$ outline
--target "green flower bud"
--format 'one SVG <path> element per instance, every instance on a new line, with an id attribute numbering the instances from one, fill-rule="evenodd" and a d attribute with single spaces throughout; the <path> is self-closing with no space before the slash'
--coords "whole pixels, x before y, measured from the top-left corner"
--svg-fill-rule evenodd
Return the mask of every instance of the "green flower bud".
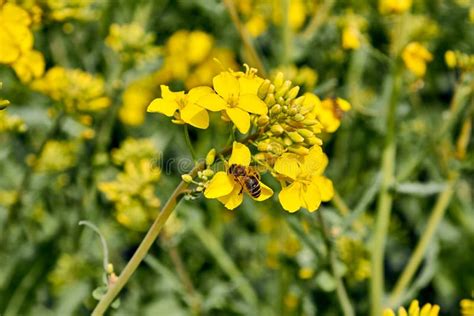
<path id="1" fill-rule="evenodd" d="M 210 178 L 211 177 L 214 175 L 214 171 L 210 169 L 204 169 L 202 173 L 204 177 Z"/>
<path id="2" fill-rule="evenodd" d="M 107 268 L 106 270 L 107 274 L 111 274 L 115 271 L 114 270 L 113 264 L 109 263 L 108 262 Z"/>
<path id="3" fill-rule="evenodd" d="M 276 89 L 277 89 L 282 85 L 284 80 L 284 76 L 282 72 L 278 72 L 273 81 L 273 83 Z"/>
<path id="4" fill-rule="evenodd" d="M 304 141 L 304 137 L 299 134 L 300 133 L 294 132 L 291 132 L 287 133 L 290 138 L 293 142 L 300 143 Z"/>
<path id="5" fill-rule="evenodd" d="M 185 174 L 181 175 L 182 180 L 187 183 L 191 183 L 193 180 L 192 176 L 188 174 Z"/>
<path id="6" fill-rule="evenodd" d="M 268 107 L 273 106 L 276 102 L 276 101 L 275 97 L 273 93 L 268 93 L 264 100 L 264 101 L 267 105 Z"/>
<path id="7" fill-rule="evenodd" d="M 216 155 L 216 151 L 214 148 L 210 150 L 206 156 L 206 165 L 209 166 L 213 164 L 215 160 Z"/>
<path id="8" fill-rule="evenodd" d="M 275 115 L 281 113 L 282 109 L 281 105 L 280 104 L 276 104 L 271 107 L 270 112 L 271 115 Z"/>
<path id="9" fill-rule="evenodd" d="M 205 189 L 201 186 L 199 186 L 195 189 L 196 191 L 197 192 L 201 192 Z"/>
<path id="10" fill-rule="evenodd" d="M 267 96 L 269 88 L 270 88 L 271 82 L 270 80 L 266 79 L 260 86 L 257 94 L 259 98 L 263 99 Z"/>
<path id="11" fill-rule="evenodd" d="M 292 100 L 297 97 L 297 96 L 299 92 L 300 87 L 298 86 L 294 86 L 296 87 L 291 88 L 285 96 L 287 102 Z"/>
<path id="12" fill-rule="evenodd" d="M 295 114 L 292 118 L 292 120 L 296 121 L 297 122 L 301 122 L 305 120 L 305 116 L 300 113 Z"/>
<path id="13" fill-rule="evenodd" d="M 297 132 L 302 136 L 305 138 L 309 138 L 314 137 L 314 133 L 311 131 L 307 129 L 298 129 Z"/>
<path id="14" fill-rule="evenodd" d="M 297 114 L 298 113 L 298 109 L 294 107 L 290 107 L 287 113 L 289 116 L 293 116 Z"/>
<path id="15" fill-rule="evenodd" d="M 286 80 L 281 87 L 277 88 L 275 95 L 276 100 L 277 99 L 284 96 L 289 90 L 291 87 L 292 83 L 290 80 Z"/>
<path id="16" fill-rule="evenodd" d="M 270 130 L 273 134 L 277 136 L 282 134 L 284 132 L 284 128 L 280 125 L 278 124 L 276 124 L 272 126 Z"/>
<path id="17" fill-rule="evenodd" d="M 269 123 L 270 119 L 267 115 L 262 115 L 258 118 L 257 123 L 258 126 L 263 126 Z"/>

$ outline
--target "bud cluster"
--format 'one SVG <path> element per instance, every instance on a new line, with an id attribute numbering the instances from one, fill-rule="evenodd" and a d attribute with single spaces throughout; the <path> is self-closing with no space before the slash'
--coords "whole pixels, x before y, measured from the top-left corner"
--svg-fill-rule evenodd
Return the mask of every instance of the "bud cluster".
<path id="1" fill-rule="evenodd" d="M 273 81 L 265 80 L 261 85 L 258 91 L 258 95 L 267 105 L 269 109 L 268 114 L 260 116 L 256 121 L 257 126 L 259 126 L 263 132 L 256 142 L 259 151 L 276 155 L 280 155 L 287 151 L 302 155 L 306 155 L 311 147 L 315 145 L 321 145 L 323 141 L 315 135 L 321 133 L 322 125 L 316 117 L 315 110 L 316 105 L 320 102 L 319 98 L 313 94 L 307 93 L 298 97 L 299 90 L 299 86 L 294 86 L 290 80 L 285 80 L 283 74 L 284 73 L 278 72 Z"/>
<path id="2" fill-rule="evenodd" d="M 183 174 L 181 177 L 184 182 L 195 185 L 195 187 L 186 197 L 189 199 L 193 199 L 200 195 L 199 194 L 203 192 L 210 180 L 214 176 L 214 171 L 210 168 L 214 163 L 216 156 L 216 151 L 213 147 L 206 156 L 205 163 L 206 168 L 202 171 L 198 171 L 197 175 L 194 179 L 193 176 L 189 174 Z"/>

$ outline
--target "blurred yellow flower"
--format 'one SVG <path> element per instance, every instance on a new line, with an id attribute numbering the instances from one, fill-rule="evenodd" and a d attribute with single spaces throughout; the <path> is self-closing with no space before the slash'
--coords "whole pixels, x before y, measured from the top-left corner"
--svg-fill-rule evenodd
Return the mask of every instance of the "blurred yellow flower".
<path id="1" fill-rule="evenodd" d="M 129 24 L 120 25 L 115 23 L 110 26 L 109 33 L 105 41 L 110 48 L 119 54 L 120 58 L 124 61 L 128 61 L 133 60 L 140 61 L 146 58 L 152 57 L 153 55 L 158 56 L 158 47 L 153 45 L 155 38 L 154 34 L 146 31 L 139 23 L 134 22 Z"/>
<path id="2" fill-rule="evenodd" d="M 147 76 L 133 82 L 124 90 L 122 97 L 122 104 L 119 111 L 119 119 L 125 124 L 132 126 L 137 126 L 142 124 L 145 120 L 146 108 L 153 99 L 155 95 L 155 83 L 152 76 Z"/>
<path id="3" fill-rule="evenodd" d="M 279 195 L 279 200 L 284 209 L 290 212 L 296 212 L 302 207 L 312 212 L 319 208 L 321 201 L 329 201 L 334 194 L 332 181 L 322 175 L 328 163 L 328 159 L 319 146 L 313 146 L 307 155 L 302 157 L 298 155 L 286 153 L 282 155 L 276 162 L 274 168 L 275 172 L 278 173 L 277 177 L 281 178 L 284 185 Z M 286 182 L 291 182 L 287 186 Z"/>
<path id="4" fill-rule="evenodd" d="M 270 77 L 275 78 L 279 72 L 283 73 L 283 76 L 289 80 L 294 84 L 303 87 L 307 91 L 312 91 L 316 84 L 318 78 L 318 74 L 314 69 L 307 66 L 303 66 L 298 68 L 295 64 L 285 66 L 281 66 L 273 70 Z"/>
<path id="5" fill-rule="evenodd" d="M 158 151 L 153 143 L 152 139 L 146 138 L 135 138 L 129 137 L 121 143 L 120 148 L 116 148 L 111 151 L 112 162 L 117 165 L 122 165 L 129 161 L 139 161 L 145 159 L 157 159 Z"/>
<path id="6" fill-rule="evenodd" d="M 44 77 L 36 80 L 32 83 L 32 88 L 48 96 L 54 100 L 62 103 L 67 111 L 71 113 L 82 112 L 94 112 L 102 110 L 110 105 L 110 99 L 105 96 L 105 85 L 103 80 L 79 69 L 67 69 L 60 67 L 53 67 L 47 71 Z"/>
<path id="7" fill-rule="evenodd" d="M 22 82 L 29 82 L 35 78 L 39 78 L 43 75 L 45 67 L 45 63 L 43 55 L 37 51 L 32 50 L 22 54 L 12 65 L 12 67 Z"/>
<path id="8" fill-rule="evenodd" d="M 34 170 L 41 172 L 59 172 L 64 171 L 72 167 L 76 164 L 77 160 L 77 154 L 79 149 L 78 144 L 72 141 L 65 141 L 50 140 L 46 144 L 42 152 L 40 157 L 34 163 Z"/>
<path id="9" fill-rule="evenodd" d="M 412 0 L 379 0 L 379 12 L 383 14 L 399 14 L 404 12 L 410 9 L 412 5 Z"/>
<path id="10" fill-rule="evenodd" d="M 263 15 L 259 14 L 255 14 L 250 17 L 251 18 L 247 20 L 245 24 L 247 30 L 250 34 L 251 36 L 256 37 L 257 37 L 264 33 L 267 29 L 267 23 Z"/>
<path id="11" fill-rule="evenodd" d="M 454 51 L 450 50 L 449 50 L 447 51 L 446 51 L 444 56 L 445 60 L 446 63 L 449 68 L 453 68 L 456 67 L 456 55 Z"/>
<path id="12" fill-rule="evenodd" d="M 64 21 L 69 19 L 84 20 L 91 20 L 95 18 L 95 12 L 93 6 L 94 0 L 46 0 L 46 4 L 48 8 L 49 17 L 54 20 L 59 21 Z"/>
<path id="13" fill-rule="evenodd" d="M 352 25 L 348 25 L 343 29 L 342 36 L 342 47 L 345 49 L 357 49 L 360 47 L 361 43 L 361 36 L 362 36 L 359 30 L 356 26 Z"/>
<path id="14" fill-rule="evenodd" d="M 323 126 L 323 131 L 328 133 L 332 133 L 336 131 L 339 127 L 344 114 L 346 112 L 350 110 L 351 106 L 349 102 L 341 98 L 329 98 L 324 100 L 321 102 L 316 102 L 314 107 L 313 112 L 316 116 Z"/>
<path id="15" fill-rule="evenodd" d="M 397 315 L 392 309 L 388 309 L 388 308 L 383 311 L 383 316 L 397 316 L 395 315 L 402 316 L 438 316 L 440 309 L 441 308 L 437 305 L 432 305 L 428 303 L 424 305 L 423 306 L 420 311 L 420 308 L 419 303 L 417 300 L 413 300 L 410 305 L 410 306 L 407 313 L 407 310 L 403 307 L 399 307 Z"/>
<path id="16" fill-rule="evenodd" d="M 227 209 L 232 210 L 239 206 L 243 200 L 243 193 L 244 189 L 239 181 L 236 181 L 233 176 L 223 171 L 215 173 L 204 192 L 204 196 L 209 199 L 213 199 L 217 198 Z M 234 142 L 231 156 L 229 160 L 229 166 L 236 165 L 240 165 L 246 167 L 250 166 L 251 158 L 251 154 L 249 148 L 242 144 L 237 142 Z M 257 201 L 263 201 L 269 198 L 273 195 L 272 189 L 259 181 L 261 192 L 260 196 L 251 198 Z"/>
<path id="17" fill-rule="evenodd" d="M 408 70 L 414 74 L 418 77 L 423 77 L 426 72 L 427 62 L 431 61 L 433 58 L 432 54 L 421 44 L 418 42 L 410 42 L 404 49 L 402 53 L 402 58 Z"/>
<path id="18" fill-rule="evenodd" d="M 0 112 L 0 133 L 5 132 L 15 132 L 22 133 L 26 131 L 27 127 L 24 121 L 19 116 L 15 115 L 9 115 L 7 112 L 9 111 L 4 111 Z"/>
<path id="19" fill-rule="evenodd" d="M 186 123 L 198 128 L 205 129 L 209 127 L 209 115 L 205 108 L 215 111 L 219 110 L 209 106 L 203 107 L 197 103 L 202 97 L 211 93 L 212 93 L 212 89 L 208 87 L 197 87 L 190 90 L 186 95 L 184 91 L 174 92 L 170 91 L 168 86 L 162 84 L 161 87 L 162 97 L 153 100 L 148 107 L 147 112 L 158 112 L 170 117 L 174 116 L 173 122 L 180 124 Z"/>
<path id="20" fill-rule="evenodd" d="M 460 301 L 460 310 L 461 316 L 474 316 L 474 300 L 468 299 L 464 299 Z"/>
<path id="21" fill-rule="evenodd" d="M 267 105 L 257 95 L 257 91 L 263 79 L 257 77 L 241 76 L 238 79 L 233 73 L 227 72 L 223 72 L 212 79 L 214 90 L 218 93 L 211 93 L 204 96 L 196 102 L 202 106 L 214 111 L 223 110 L 227 116 L 235 125 L 240 132 L 246 134 L 250 128 L 250 113 L 262 115 L 267 113 Z"/>

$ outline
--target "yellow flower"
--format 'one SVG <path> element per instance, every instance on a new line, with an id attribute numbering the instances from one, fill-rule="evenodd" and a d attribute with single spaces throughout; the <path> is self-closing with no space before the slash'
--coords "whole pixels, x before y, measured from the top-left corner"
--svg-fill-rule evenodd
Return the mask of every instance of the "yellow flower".
<path id="1" fill-rule="evenodd" d="M 94 17 L 94 10 L 92 6 L 94 0 L 45 0 L 49 10 L 48 11 L 50 16 L 53 20 L 62 21 L 69 19 L 86 20 L 92 20 Z"/>
<path id="2" fill-rule="evenodd" d="M 473 316 L 474 314 L 474 300 L 468 299 L 464 299 L 460 301 L 460 311 L 462 316 Z"/>
<path id="3" fill-rule="evenodd" d="M 145 119 L 146 108 L 156 95 L 155 94 L 155 84 L 152 76 L 148 76 L 131 83 L 125 90 L 122 96 L 122 105 L 119 111 L 119 119 L 125 124 L 133 126 L 137 126 L 143 123 Z"/>
<path id="4" fill-rule="evenodd" d="M 46 144 L 38 160 L 35 161 L 34 168 L 36 171 L 45 172 L 49 172 L 54 171 L 59 172 L 64 171 L 70 168 L 74 167 L 77 161 L 77 156 L 79 148 L 77 143 L 70 141 L 63 141 L 50 140 Z"/>
<path id="5" fill-rule="evenodd" d="M 412 5 L 412 0 L 379 0 L 379 9 L 380 13 L 385 14 L 397 14 L 402 13 L 410 9 Z"/>
<path id="6" fill-rule="evenodd" d="M 290 212 L 294 212 L 303 207 L 312 212 L 319 208 L 321 201 L 329 201 L 334 194 L 332 181 L 322 175 L 328 163 L 327 157 L 319 146 L 313 146 L 307 155 L 302 157 L 296 154 L 286 153 L 282 155 L 275 163 L 274 170 L 279 174 L 278 177 L 282 178 L 283 183 L 290 182 L 291 184 L 283 187 L 279 195 L 279 199 L 284 209 Z"/>
<path id="7" fill-rule="evenodd" d="M 219 110 L 209 106 L 203 107 L 198 105 L 197 101 L 206 95 L 212 93 L 212 89 L 208 87 L 197 87 L 190 90 L 186 95 L 184 91 L 174 92 L 170 91 L 168 86 L 164 85 L 161 85 L 162 97 L 153 100 L 148 107 L 147 112 L 159 112 L 169 117 L 174 116 L 175 118 L 175 122 L 181 124 L 186 123 L 198 128 L 205 129 L 209 126 L 209 116 L 206 109 L 213 110 Z"/>
<path id="8" fill-rule="evenodd" d="M 449 68 L 453 68 L 456 67 L 456 55 L 454 51 L 450 50 L 446 51 L 444 56 L 446 64 Z"/>
<path id="9" fill-rule="evenodd" d="M 341 98 L 329 98 L 320 102 L 316 102 L 314 107 L 313 112 L 316 116 L 323 126 L 323 130 L 328 133 L 332 133 L 336 131 L 340 125 L 343 116 L 345 112 L 350 111 L 351 107 L 350 103 L 345 100 Z"/>
<path id="10" fill-rule="evenodd" d="M 239 206 L 243 200 L 243 195 L 242 193 L 244 189 L 240 183 L 234 179 L 234 177 L 226 172 L 221 171 L 216 173 L 211 180 L 204 192 L 204 197 L 211 199 L 217 198 L 220 202 L 224 204 L 227 209 L 232 210 Z M 231 156 L 229 160 L 229 165 L 237 164 L 247 167 L 250 165 L 251 159 L 251 154 L 249 148 L 239 142 L 234 142 Z M 259 181 L 261 192 L 260 196 L 257 198 L 251 197 L 257 201 L 264 201 L 273 195 L 272 189 Z"/>
<path id="11" fill-rule="evenodd" d="M 257 96 L 257 92 L 262 80 L 260 77 L 239 76 L 239 73 L 222 72 L 213 79 L 213 85 L 214 89 L 217 93 L 211 93 L 201 98 L 198 102 L 200 105 L 214 111 L 223 110 L 228 117 L 235 125 L 240 132 L 244 134 L 247 133 L 250 127 L 250 113 L 262 115 L 267 113 L 267 105 Z"/>
<path id="12" fill-rule="evenodd" d="M 22 82 L 30 82 L 32 79 L 41 77 L 43 75 L 45 67 L 45 63 L 43 55 L 37 51 L 32 50 L 22 54 L 12 65 L 12 67 L 15 71 L 17 75 Z"/>
<path id="13" fill-rule="evenodd" d="M 383 311 L 383 316 L 396 316 L 394 315 L 403 316 L 438 316 L 440 309 L 441 308 L 437 305 L 432 305 L 428 303 L 423 306 L 420 311 L 419 303 L 417 300 L 413 300 L 410 305 L 410 306 L 407 313 L 406 309 L 403 307 L 399 307 L 397 315 L 392 309 L 388 309 L 388 308 Z"/>
<path id="14" fill-rule="evenodd" d="M 11 3 L 6 3 L 0 6 L 0 63 L 8 64 L 17 60 L 23 52 L 31 50 L 34 41 L 32 32 L 29 28 L 31 21 L 27 11 L 16 5 Z"/>
<path id="15" fill-rule="evenodd" d="M 360 47 L 361 43 L 361 34 L 358 28 L 354 25 L 348 25 L 343 29 L 342 36 L 342 47 L 345 49 L 357 49 Z"/>
<path id="16" fill-rule="evenodd" d="M 404 49 L 402 53 L 402 58 L 405 64 L 409 71 L 410 71 L 414 74 L 419 77 L 423 77 L 426 71 L 426 66 L 427 62 L 431 61 L 433 57 L 431 53 L 421 44 L 418 42 L 410 42 Z"/>
<path id="17" fill-rule="evenodd" d="M 259 14 L 255 14 L 250 17 L 250 18 L 246 23 L 246 28 L 250 35 L 254 37 L 257 37 L 264 33 L 267 29 L 267 23 L 263 15 Z"/>

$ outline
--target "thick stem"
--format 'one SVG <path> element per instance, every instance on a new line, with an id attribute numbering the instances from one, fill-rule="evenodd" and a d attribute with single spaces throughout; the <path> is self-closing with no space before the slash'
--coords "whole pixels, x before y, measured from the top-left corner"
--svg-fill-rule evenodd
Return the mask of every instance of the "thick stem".
<path id="1" fill-rule="evenodd" d="M 399 302 L 407 286 L 408 286 L 422 261 L 432 238 L 444 215 L 453 194 L 456 181 L 458 177 L 456 173 L 448 183 L 445 189 L 440 194 L 428 220 L 425 230 L 414 251 L 396 284 L 389 299 L 389 306 L 396 306 Z"/>
<path id="2" fill-rule="evenodd" d="M 339 302 L 344 315 L 347 316 L 354 316 L 355 314 L 354 310 L 351 303 L 342 279 L 339 275 L 337 268 L 337 257 L 336 253 L 333 248 L 330 241 L 325 223 L 321 211 L 318 211 L 318 218 L 321 225 L 321 229 L 325 244 L 328 251 L 332 273 L 336 281 L 336 291 Z"/>
<path id="3" fill-rule="evenodd" d="M 136 251 L 114 284 L 110 286 L 107 292 L 99 302 L 92 313 L 93 316 L 103 315 L 107 309 L 130 278 L 146 255 L 158 236 L 161 230 L 177 204 L 181 198 L 183 193 L 187 189 L 188 184 L 182 181 L 176 188 L 166 203 L 158 216 L 152 225 Z M 203 164 L 199 164 L 191 171 L 191 175 L 195 174 L 205 166 Z"/>
<path id="4" fill-rule="evenodd" d="M 393 199 L 390 189 L 394 181 L 396 151 L 395 134 L 395 128 L 396 108 L 398 101 L 400 86 L 400 75 L 397 66 L 394 66 L 392 76 L 392 83 L 386 121 L 387 130 L 386 131 L 385 145 L 382 156 L 382 162 L 381 166 L 382 172 L 382 182 L 378 202 L 375 232 L 373 238 L 372 256 L 371 261 L 372 275 L 370 287 L 371 307 L 371 316 L 380 316 L 382 308 L 382 299 L 384 292 L 384 252 Z"/>
<path id="5" fill-rule="evenodd" d="M 257 68 L 263 77 L 268 77 L 264 66 L 252 42 L 252 40 L 246 28 L 241 22 L 237 11 L 234 4 L 233 0 L 224 0 L 224 3 L 228 11 L 232 21 L 240 35 L 242 42 L 247 52 L 249 65 Z"/>

